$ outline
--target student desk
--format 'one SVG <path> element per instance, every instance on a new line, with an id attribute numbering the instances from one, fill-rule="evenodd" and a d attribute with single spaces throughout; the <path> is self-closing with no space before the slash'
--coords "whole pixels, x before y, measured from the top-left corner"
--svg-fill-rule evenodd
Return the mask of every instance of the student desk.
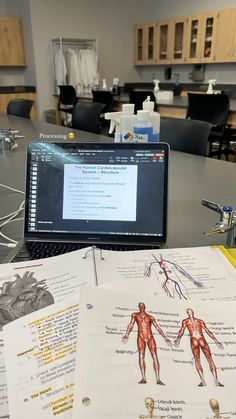
<path id="1" fill-rule="evenodd" d="M 171 151 L 170 156 L 169 183 L 168 228 L 167 247 L 181 247 L 200 246 L 218 244 L 225 244 L 226 234 L 204 236 L 203 232 L 219 220 L 218 214 L 202 206 L 200 199 L 204 198 L 218 203 L 232 206 L 236 209 L 235 181 L 236 175 L 236 164 L 189 154 Z M 24 190 L 25 179 L 25 168 L 26 144 L 32 140 L 47 141 L 46 135 L 50 136 L 54 135 L 55 139 L 50 138 L 50 140 L 63 141 L 62 135 L 66 137 L 69 132 L 73 131 L 75 135 L 74 141 L 111 141 L 111 138 L 85 132 L 73 130 L 60 126 L 4 115 L 0 116 L 0 127 L 19 129 L 21 135 L 25 135 L 24 139 L 18 140 L 19 147 L 11 152 L 9 151 L 0 152 L 0 183 L 17 189 Z M 23 195 L 17 194 L 0 186 L 0 217 L 17 209 L 23 199 Z M 22 237 L 23 222 L 18 220 L 8 225 L 2 232 L 18 241 Z M 0 263 L 4 258 L 11 249 L 0 246 Z M 64 141 L 73 141 L 67 139 Z"/>

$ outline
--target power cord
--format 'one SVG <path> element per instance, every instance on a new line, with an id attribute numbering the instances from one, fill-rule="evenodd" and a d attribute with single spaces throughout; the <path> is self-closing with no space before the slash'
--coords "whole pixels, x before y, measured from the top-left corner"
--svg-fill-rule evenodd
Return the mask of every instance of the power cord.
<path id="1" fill-rule="evenodd" d="M 4 243 L 0 242 L 0 245 L 4 247 L 13 248 L 17 245 L 16 244 L 10 243 Z"/>
<path id="2" fill-rule="evenodd" d="M 0 229 L 1 231 L 2 227 L 7 225 L 12 222 L 21 220 L 24 218 L 16 218 L 24 209 L 24 202 L 26 201 L 23 201 L 20 206 L 17 210 L 6 215 L 0 218 L 0 221 L 4 221 L 0 224 Z M 13 248 L 11 247 L 15 247 L 18 242 L 15 240 L 7 236 L 0 231 L 0 237 L 1 237 L 5 240 L 11 242 L 9 243 L 0 242 L 0 246 L 8 247 Z M 0 186 L 10 190 L 14 192 L 19 193 L 24 195 L 24 192 L 6 185 L 2 184 L 0 184 Z"/>
<path id="3" fill-rule="evenodd" d="M 1 184 L 0 182 L 0 186 L 10 190 L 14 192 L 15 192 L 25 195 L 25 193 L 24 192 L 17 189 L 11 187 L 7 185 Z"/>

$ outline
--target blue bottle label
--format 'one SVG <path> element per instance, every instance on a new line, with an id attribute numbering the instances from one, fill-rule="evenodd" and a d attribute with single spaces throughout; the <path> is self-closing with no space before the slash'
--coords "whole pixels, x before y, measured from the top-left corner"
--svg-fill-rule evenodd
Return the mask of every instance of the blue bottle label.
<path id="1" fill-rule="evenodd" d="M 151 141 L 151 139 L 153 135 L 153 128 L 151 127 L 134 127 L 134 141 L 137 142 L 147 142 Z"/>

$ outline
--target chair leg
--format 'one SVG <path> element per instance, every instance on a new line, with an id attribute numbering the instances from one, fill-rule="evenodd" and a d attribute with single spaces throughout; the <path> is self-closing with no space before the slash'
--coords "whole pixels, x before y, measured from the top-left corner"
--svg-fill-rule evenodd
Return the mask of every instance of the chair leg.
<path id="1" fill-rule="evenodd" d="M 219 160 L 221 157 L 223 144 L 223 139 L 219 141 L 218 157 Z"/>
<path id="2" fill-rule="evenodd" d="M 212 153 L 212 143 L 213 142 L 209 141 L 209 146 L 208 157 L 211 157 Z"/>

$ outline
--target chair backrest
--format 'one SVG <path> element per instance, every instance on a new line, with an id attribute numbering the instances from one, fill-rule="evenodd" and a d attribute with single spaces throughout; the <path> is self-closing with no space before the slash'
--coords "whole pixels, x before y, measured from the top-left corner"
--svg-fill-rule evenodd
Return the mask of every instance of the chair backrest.
<path id="1" fill-rule="evenodd" d="M 187 111 L 186 118 L 191 119 L 204 121 L 208 122 L 214 126 L 220 127 L 224 129 L 228 117 L 229 109 L 229 99 L 227 95 L 223 94 L 206 94 L 188 93 L 188 106 Z"/>
<path id="2" fill-rule="evenodd" d="M 78 103 L 75 107 L 72 114 L 72 128 L 97 133 L 99 133 L 100 129 L 99 124 L 99 120 L 100 116 L 103 111 L 105 106 L 104 104 L 92 102 L 93 103 Z"/>
<path id="3" fill-rule="evenodd" d="M 31 109 L 33 105 L 34 101 L 29 99 L 13 99 L 11 100 L 10 100 L 7 106 L 7 114 L 16 116 L 23 117 L 29 119 L 30 119 L 30 115 Z"/>
<path id="4" fill-rule="evenodd" d="M 58 106 L 60 109 L 60 105 L 71 105 L 75 106 L 75 105 L 77 102 L 77 97 L 75 89 L 72 85 L 59 85 L 60 92 Z"/>
<path id="5" fill-rule="evenodd" d="M 160 122 L 160 138 L 162 142 L 167 142 L 172 150 L 174 150 L 203 156 L 206 155 L 206 147 L 208 138 L 211 128 L 211 124 L 205 121 L 189 120 L 185 119 L 175 118 L 161 117 Z"/>
<path id="6" fill-rule="evenodd" d="M 148 96 L 150 96 L 150 100 L 154 102 L 156 105 L 156 99 L 154 93 L 151 91 L 145 90 L 147 91 L 137 91 L 131 90 L 129 93 L 129 103 L 133 103 L 135 105 L 134 109 L 134 113 L 137 113 L 137 110 L 141 110 L 142 108 L 142 103 L 146 100 Z"/>
<path id="7" fill-rule="evenodd" d="M 109 91 L 92 90 L 93 100 L 93 102 L 105 104 L 104 113 L 109 112 L 113 112 L 113 100 L 114 102 L 113 94 Z"/>

